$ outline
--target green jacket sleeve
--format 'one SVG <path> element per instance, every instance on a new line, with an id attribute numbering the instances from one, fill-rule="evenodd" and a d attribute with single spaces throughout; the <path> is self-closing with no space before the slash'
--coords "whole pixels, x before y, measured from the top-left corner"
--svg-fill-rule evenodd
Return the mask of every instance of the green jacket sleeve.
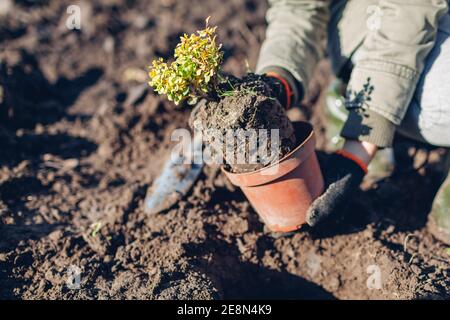
<path id="1" fill-rule="evenodd" d="M 293 77 L 300 86 L 291 85 L 294 92 L 294 103 L 301 99 L 306 89 L 315 67 L 324 52 L 325 46 L 326 31 L 329 13 L 328 12 L 329 1 L 311 0 L 269 0 L 270 8 L 267 13 L 267 17 L 268 27 L 266 33 L 266 39 L 262 45 L 256 70 L 259 74 L 269 71 L 283 72 L 289 83 L 289 76 Z"/>
<path id="2" fill-rule="evenodd" d="M 358 53 L 358 58 L 355 64 L 349 84 L 347 107 L 350 111 L 349 117 L 343 129 L 342 134 L 345 138 L 371 142 L 381 147 L 391 146 L 396 124 L 400 124 L 412 99 L 419 77 L 423 69 L 426 57 L 434 45 L 437 31 L 439 18 L 447 12 L 448 4 L 446 0 L 380 0 L 379 5 L 368 9 L 373 11 L 367 26 L 369 31 Z"/>

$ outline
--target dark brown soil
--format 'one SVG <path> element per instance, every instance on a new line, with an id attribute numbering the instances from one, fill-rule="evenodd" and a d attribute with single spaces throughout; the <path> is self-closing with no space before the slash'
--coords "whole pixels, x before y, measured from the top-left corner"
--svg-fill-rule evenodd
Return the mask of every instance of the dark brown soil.
<path id="1" fill-rule="evenodd" d="M 0 113 L 0 297 L 37 299 L 144 298 L 282 298 L 397 299 L 450 298 L 449 257 L 446 247 L 429 235 L 425 226 L 432 198 L 437 187 L 437 177 L 433 160 L 420 170 L 411 170 L 405 162 L 398 165 L 404 169 L 391 178 L 376 182 L 366 182 L 363 189 L 350 203 L 333 230 L 320 234 L 304 230 L 291 237 L 275 239 L 266 233 L 262 224 L 239 190 L 230 185 L 218 168 L 207 166 L 188 197 L 166 212 L 151 217 L 143 212 L 143 201 L 147 190 L 158 175 L 171 150 L 170 134 L 175 128 L 187 127 L 189 110 L 178 109 L 149 90 L 142 89 L 145 80 L 130 68 L 144 68 L 156 56 L 168 57 L 182 32 L 192 32 L 202 27 L 206 16 L 211 15 L 225 49 L 225 71 L 240 76 L 245 74 L 245 58 L 254 66 L 265 29 L 266 2 L 257 0 L 159 1 L 82 1 L 82 31 L 70 31 L 65 28 L 66 10 L 72 1 L 50 1 L 48 6 L 15 5 L 0 28 L 1 82 L 7 92 Z M 321 90 L 329 79 L 329 66 L 323 62 L 311 87 L 311 96 L 303 108 L 290 111 L 292 117 L 312 120 L 322 149 L 325 145 Z M 80 268 L 81 289 L 71 289 L 66 282 L 72 268 Z M 381 289 L 369 289 L 367 283 L 375 269 L 381 273 Z"/>
<path id="2" fill-rule="evenodd" d="M 191 115 L 190 125 L 198 131 L 203 133 L 204 138 L 214 150 L 222 155 L 223 162 L 231 172 L 242 173 L 257 170 L 280 159 L 295 147 L 296 140 L 293 127 L 280 103 L 274 98 L 274 94 L 262 75 L 249 74 L 241 79 L 230 76 L 218 86 L 218 93 L 224 95 L 216 100 L 203 100 Z M 278 133 L 279 144 L 275 145 L 271 133 L 271 129 L 276 129 Z M 227 140 L 227 134 L 233 137 L 232 141 Z M 265 153 L 259 151 L 263 148 L 267 149 Z M 261 131 L 265 132 L 265 135 L 260 135 Z M 226 150 L 232 150 L 231 154 Z M 218 135 L 220 140 L 216 140 Z"/>

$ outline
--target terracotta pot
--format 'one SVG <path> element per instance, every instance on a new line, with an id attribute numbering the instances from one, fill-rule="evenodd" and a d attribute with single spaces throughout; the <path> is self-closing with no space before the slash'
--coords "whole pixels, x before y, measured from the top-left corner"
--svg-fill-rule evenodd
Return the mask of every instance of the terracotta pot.
<path id="1" fill-rule="evenodd" d="M 315 136 L 312 126 L 305 122 L 293 122 L 294 127 L 299 145 L 277 163 L 253 172 L 237 174 L 229 172 L 222 168 L 223 171 L 233 184 L 240 187 L 256 211 L 271 230 L 278 232 L 288 232 L 300 228 L 306 221 L 306 213 L 311 203 L 322 194 L 324 187 L 324 182 L 315 151 Z"/>

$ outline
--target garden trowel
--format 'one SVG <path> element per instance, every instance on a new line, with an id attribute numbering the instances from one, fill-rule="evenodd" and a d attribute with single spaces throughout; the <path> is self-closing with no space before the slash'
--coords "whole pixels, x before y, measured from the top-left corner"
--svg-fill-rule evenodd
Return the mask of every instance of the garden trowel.
<path id="1" fill-rule="evenodd" d="M 172 154 L 166 163 L 161 174 L 154 182 L 147 192 L 147 196 L 145 200 L 145 211 L 149 214 L 155 214 L 170 208 L 184 197 L 189 191 L 197 179 L 203 167 L 204 163 L 197 159 L 201 159 L 202 147 L 202 139 L 200 135 L 196 135 L 195 139 L 190 141 L 190 145 L 185 148 L 188 152 Z"/>

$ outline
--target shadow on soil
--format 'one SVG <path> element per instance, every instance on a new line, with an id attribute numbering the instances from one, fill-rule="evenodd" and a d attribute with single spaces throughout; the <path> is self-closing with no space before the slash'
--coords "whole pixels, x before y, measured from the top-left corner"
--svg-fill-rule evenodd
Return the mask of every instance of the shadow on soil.
<path id="1" fill-rule="evenodd" d="M 0 109 L 0 167 L 4 166 L 22 172 L 20 177 L 11 177 L 0 184 L 0 202 L 3 202 L 16 222 L 33 213 L 26 205 L 26 197 L 50 193 L 51 185 L 44 185 L 36 176 L 36 172 L 43 169 L 44 173 L 53 170 L 44 159 L 44 155 L 50 155 L 58 159 L 80 159 L 89 155 L 97 149 L 97 145 L 87 139 L 70 135 L 66 133 L 49 133 L 42 129 L 42 133 L 35 129 L 37 125 L 49 125 L 63 118 L 70 120 L 67 110 L 78 98 L 83 91 L 97 82 L 103 74 L 102 69 L 92 68 L 80 76 L 70 80 L 63 77 L 59 78 L 55 83 L 50 83 L 41 70 L 37 59 L 31 54 L 22 49 L 19 61 L 9 65 L 3 61 L 0 65 L 0 84 L 4 90 L 4 98 L 1 102 Z M 45 233 L 49 230 L 43 224 L 32 226 L 2 226 L 1 233 L 5 237 L 6 228 L 14 228 L 7 232 L 11 241 L 20 241 L 20 235 L 36 234 Z M 20 169 L 15 168 L 21 161 L 26 161 Z"/>
<path id="2" fill-rule="evenodd" d="M 16 248 L 20 245 L 22 241 L 26 241 L 32 239 L 37 240 L 48 235 L 60 226 L 57 224 L 33 224 L 29 225 L 15 224 L 0 224 L 0 252 L 7 252 L 10 247 Z M 0 260 L 0 281 L 1 285 L 0 290 L 0 299 L 17 299 L 16 292 L 17 288 L 23 285 L 26 285 L 27 281 L 22 281 L 13 277 L 13 269 L 16 268 L 20 271 L 20 266 L 31 266 L 34 262 L 32 250 L 33 249 L 29 248 L 13 259 Z"/>
<path id="3" fill-rule="evenodd" d="M 0 122 L 3 127 L 14 129 L 22 128 L 29 129 L 33 128 L 37 124 L 47 125 L 56 122 L 64 117 L 68 117 L 66 110 L 76 101 L 78 97 L 84 90 L 93 85 L 100 79 L 103 74 L 103 70 L 99 68 L 91 68 L 81 75 L 73 79 L 68 79 L 64 77 L 60 77 L 55 83 L 50 83 L 43 73 L 35 56 L 22 49 L 20 52 L 20 59 L 12 65 L 7 65 L 4 61 L 0 66 L 0 83 L 4 88 L 5 95 L 4 100 L 4 108 L 1 109 L 0 118 Z"/>
<path id="4" fill-rule="evenodd" d="M 321 287 L 305 279 L 292 274 L 284 270 L 271 270 L 249 262 L 244 262 L 240 260 L 241 253 L 235 244 L 230 244 L 222 240 L 216 239 L 211 239 L 201 244 L 186 244 L 184 247 L 188 256 L 201 256 L 201 252 L 209 255 L 208 259 L 197 261 L 197 267 L 210 277 L 223 295 L 223 299 L 272 299 L 277 296 L 277 299 L 336 299 L 333 295 L 325 290 Z M 259 257 L 267 247 L 268 243 L 257 244 Z M 272 242 L 270 238 L 265 238 L 267 241 L 262 242 Z"/>
<path id="5" fill-rule="evenodd" d="M 87 139 L 59 133 L 55 134 L 44 133 L 40 134 L 30 132 L 37 124 L 46 125 L 56 122 L 65 117 L 70 120 L 71 116 L 67 114 L 67 110 L 84 90 L 93 85 L 99 80 L 103 73 L 102 69 L 94 68 L 90 69 L 80 76 L 70 80 L 61 76 L 53 85 L 48 81 L 41 70 L 38 62 L 34 56 L 23 50 L 20 54 L 20 60 L 12 66 L 3 62 L 0 66 L 0 84 L 4 89 L 4 98 L 0 110 L 0 147 L 2 151 L 0 158 L 0 165 L 14 166 L 21 161 L 26 159 L 36 161 L 43 155 L 47 153 L 65 158 L 79 158 L 87 155 L 96 150 L 97 145 Z"/>

